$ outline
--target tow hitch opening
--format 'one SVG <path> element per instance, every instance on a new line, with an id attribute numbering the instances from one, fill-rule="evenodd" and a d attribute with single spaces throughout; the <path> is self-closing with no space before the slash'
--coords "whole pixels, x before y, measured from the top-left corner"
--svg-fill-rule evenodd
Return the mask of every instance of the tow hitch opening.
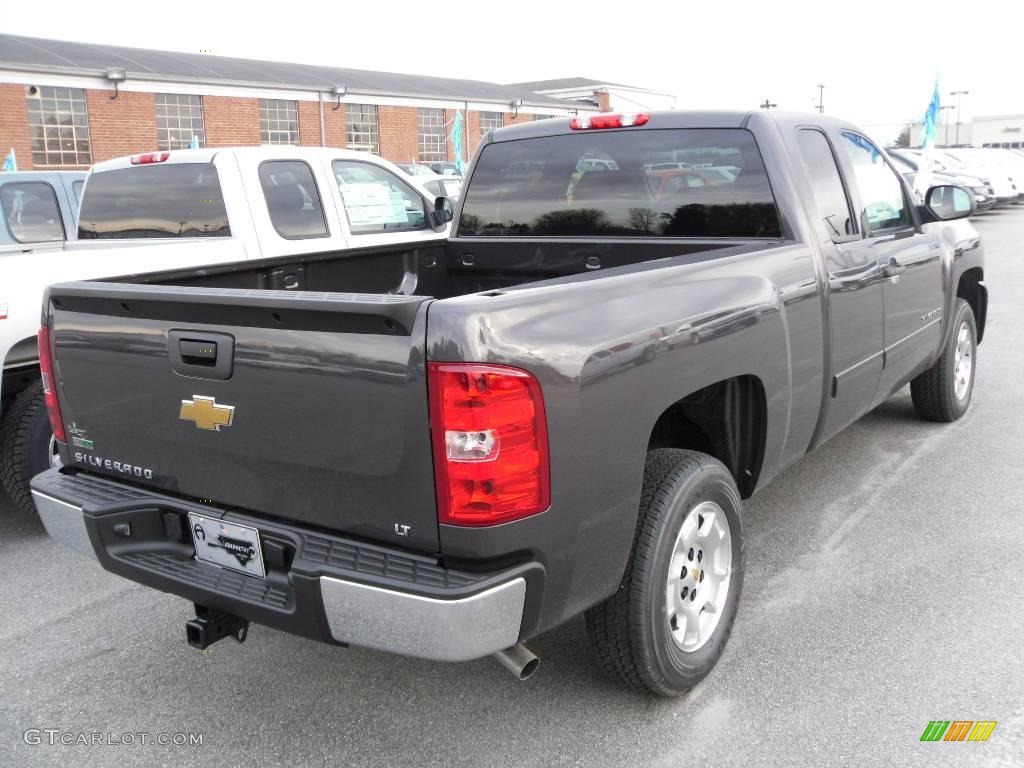
<path id="1" fill-rule="evenodd" d="M 230 636 L 240 643 L 244 642 L 247 636 L 249 626 L 249 622 L 236 616 L 195 604 L 196 619 L 186 622 L 186 636 L 188 644 L 194 648 L 202 650 L 225 637 Z"/>

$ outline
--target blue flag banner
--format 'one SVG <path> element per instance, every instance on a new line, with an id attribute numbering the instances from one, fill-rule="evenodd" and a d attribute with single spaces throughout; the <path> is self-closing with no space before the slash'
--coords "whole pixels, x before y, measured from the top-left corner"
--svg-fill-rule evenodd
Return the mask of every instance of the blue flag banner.
<path id="1" fill-rule="evenodd" d="M 17 170 L 15 152 L 13 148 L 11 148 L 4 161 L 3 166 L 3 172 L 13 172 Z"/>
<path id="2" fill-rule="evenodd" d="M 464 163 L 462 155 L 463 141 L 463 122 L 462 111 L 457 112 L 453 122 L 453 126 L 449 137 L 454 149 L 455 155 L 455 163 L 458 173 L 462 174 L 464 170 Z"/>
<path id="3" fill-rule="evenodd" d="M 923 123 L 922 144 L 922 148 L 927 149 L 934 146 L 936 140 L 939 115 L 941 107 L 941 102 L 938 79 L 936 80 L 932 97 L 927 109 Z"/>
<path id="4" fill-rule="evenodd" d="M 923 150 L 918 172 L 914 181 L 914 190 L 920 201 L 924 201 L 924 196 L 932 181 L 932 157 L 936 141 L 938 121 L 941 109 L 941 101 L 938 78 L 936 78 L 932 96 L 924 117 L 921 144 Z"/>

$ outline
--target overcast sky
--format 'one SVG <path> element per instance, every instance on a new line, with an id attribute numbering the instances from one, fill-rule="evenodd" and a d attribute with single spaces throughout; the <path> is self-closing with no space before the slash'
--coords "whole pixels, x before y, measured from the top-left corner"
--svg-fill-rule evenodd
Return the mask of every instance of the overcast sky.
<path id="1" fill-rule="evenodd" d="M 955 104 L 951 90 L 970 90 L 962 105 L 962 116 L 1024 112 L 1024 33 L 1017 18 L 1002 16 L 989 5 L 931 0 L 920 2 L 879 3 L 722 0 L 697 6 L 692 0 L 634 0 L 630 3 L 530 0 L 500 2 L 449 0 L 378 0 L 325 3 L 216 0 L 170 4 L 120 0 L 52 0 L 42 3 L 8 1 L 3 9 L 0 30 L 13 34 L 232 56 L 477 79 L 503 83 L 579 75 L 677 94 L 679 108 L 755 108 L 765 97 L 787 110 L 808 111 L 815 108 L 818 83 L 825 83 L 825 110 L 858 123 L 883 140 L 896 135 L 901 122 L 924 115 L 937 74 L 945 103 Z"/>

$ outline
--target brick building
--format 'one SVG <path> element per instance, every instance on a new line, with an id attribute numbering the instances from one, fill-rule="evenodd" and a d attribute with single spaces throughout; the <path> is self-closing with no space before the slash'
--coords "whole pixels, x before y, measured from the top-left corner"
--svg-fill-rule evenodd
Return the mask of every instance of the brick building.
<path id="1" fill-rule="evenodd" d="M 470 159 L 480 139 L 490 128 L 597 109 L 593 106 L 573 104 L 515 86 L 465 80 L 231 58 L 29 38 L 0 34 L 0 158 L 15 150 L 18 169 L 86 168 L 94 162 L 145 151 L 182 148 L 195 144 L 208 147 L 276 143 L 344 147 L 373 151 L 395 162 L 432 162 L 455 159 L 457 149 L 450 140 L 452 122 L 460 110 L 464 116 L 462 158 Z"/>
<path id="2" fill-rule="evenodd" d="M 629 112 L 663 110 L 675 109 L 678 101 L 674 95 L 652 89 L 607 82 L 581 77 L 570 77 L 550 80 L 517 83 L 512 86 L 535 93 L 573 103 L 575 105 L 596 107 L 600 111 Z"/>

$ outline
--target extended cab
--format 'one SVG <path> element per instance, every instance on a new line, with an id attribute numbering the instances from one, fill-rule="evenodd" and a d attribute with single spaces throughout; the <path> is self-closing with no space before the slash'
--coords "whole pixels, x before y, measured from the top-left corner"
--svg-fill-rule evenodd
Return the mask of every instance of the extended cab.
<path id="1" fill-rule="evenodd" d="M 251 620 L 324 641 L 455 662 L 495 654 L 522 676 L 537 664 L 521 643 L 583 612 L 602 667 L 622 683 L 662 695 L 678 694 L 705 676 L 724 649 L 744 580 L 741 499 L 910 382 L 914 405 L 924 418 L 951 422 L 968 410 L 987 305 L 980 240 L 967 222 L 943 224 L 973 212 L 971 193 L 957 186 L 934 187 L 920 207 L 885 155 L 856 126 L 818 115 L 673 112 L 588 116 L 503 128 L 487 135 L 474 160 L 451 239 L 397 252 L 386 247 L 179 273 L 168 279 L 70 283 L 50 287 L 40 337 L 48 400 L 64 464 L 31 482 L 42 520 L 53 537 L 97 559 L 107 570 L 196 603 L 186 637 L 199 648 L 230 634 L 242 639 Z M 735 169 L 714 183 L 663 185 L 651 169 L 666 163 Z M 275 268 L 301 277 L 301 292 L 266 281 Z"/>
<path id="2" fill-rule="evenodd" d="M 406 182 L 397 167 L 374 155 L 345 150 L 272 146 L 145 153 L 96 164 L 81 193 L 83 174 L 0 174 L 0 199 L 8 233 L 22 242 L 6 247 L 0 234 L 0 360 L 3 364 L 0 416 L 0 481 L 17 505 L 31 512 L 30 478 L 59 459 L 47 420 L 39 375 L 36 335 L 44 287 L 58 281 L 150 274 L 149 279 L 169 279 L 175 270 L 201 271 L 210 265 L 249 262 L 259 273 L 262 288 L 301 289 L 303 273 L 258 266 L 281 256 L 332 254 L 370 247 L 425 244 L 442 240 L 447 235 L 434 210 L 436 199 Z M 83 195 L 80 220 L 75 223 L 76 194 Z M 48 240 L 46 247 L 27 247 L 28 238 Z M 74 236 L 81 238 L 62 247 L 65 233 Z"/>

